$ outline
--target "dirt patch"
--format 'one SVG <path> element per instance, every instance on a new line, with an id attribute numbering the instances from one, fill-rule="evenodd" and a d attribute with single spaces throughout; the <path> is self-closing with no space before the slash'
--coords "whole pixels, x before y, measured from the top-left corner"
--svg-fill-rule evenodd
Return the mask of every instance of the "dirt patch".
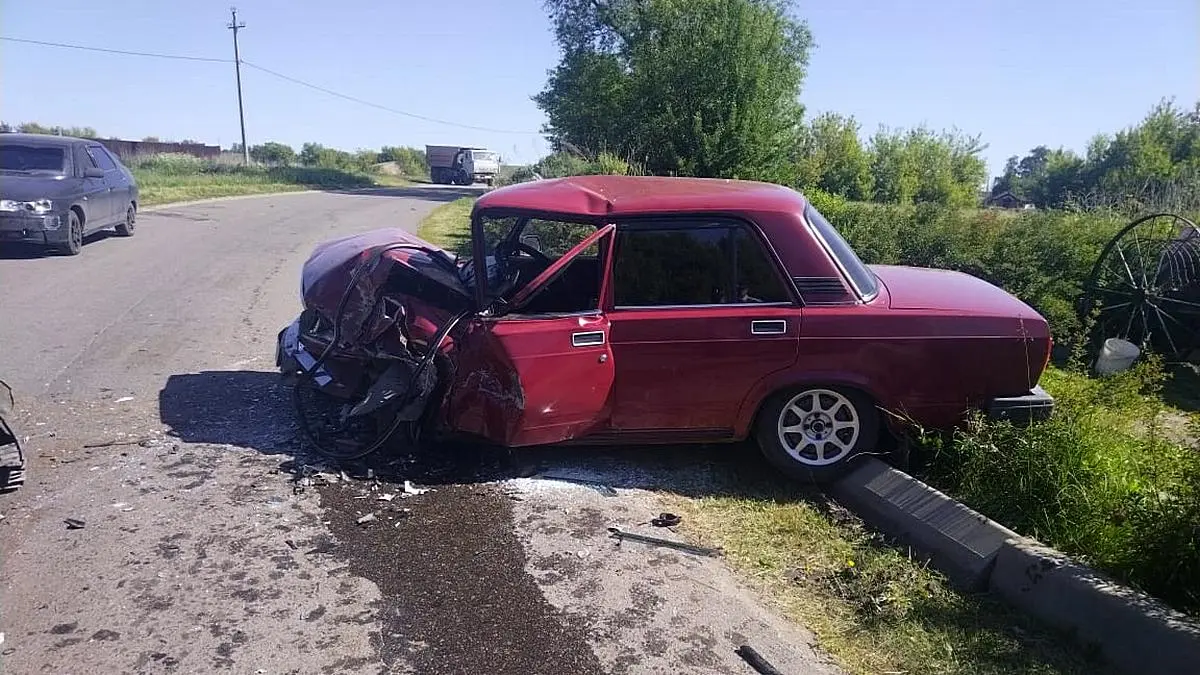
<path id="1" fill-rule="evenodd" d="M 385 502 L 356 498 L 362 487 L 339 485 L 322 488 L 322 500 L 339 544 L 332 551 L 347 563 L 352 573 L 375 582 L 383 595 L 379 615 L 384 633 L 378 639 L 385 664 L 410 663 L 417 672 L 515 674 L 558 672 L 584 675 L 603 672 L 579 625 L 571 623 L 544 598 L 535 580 L 527 573 L 524 551 L 513 530 L 509 499 L 490 486 L 444 486 L 422 496 Z M 371 512 L 376 518 L 361 526 L 355 521 Z"/>

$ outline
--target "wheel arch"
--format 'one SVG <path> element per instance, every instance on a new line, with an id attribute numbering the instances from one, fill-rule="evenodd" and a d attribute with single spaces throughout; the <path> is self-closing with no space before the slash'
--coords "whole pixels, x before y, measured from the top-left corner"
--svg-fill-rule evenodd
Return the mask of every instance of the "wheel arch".
<path id="1" fill-rule="evenodd" d="M 785 374 L 767 378 L 760 382 L 742 403 L 736 423 L 735 432 L 738 438 L 747 438 L 753 434 L 763 410 L 769 401 L 778 395 L 808 387 L 833 387 L 855 391 L 871 401 L 881 412 L 880 433 L 887 432 L 888 427 L 886 409 L 890 406 L 888 402 L 867 378 L 852 373 L 838 372 L 813 372 L 802 374 Z"/>
<path id="2" fill-rule="evenodd" d="M 81 226 L 86 226 L 87 220 L 86 212 L 81 204 L 75 203 L 68 210 L 75 213 L 79 219 Z"/>

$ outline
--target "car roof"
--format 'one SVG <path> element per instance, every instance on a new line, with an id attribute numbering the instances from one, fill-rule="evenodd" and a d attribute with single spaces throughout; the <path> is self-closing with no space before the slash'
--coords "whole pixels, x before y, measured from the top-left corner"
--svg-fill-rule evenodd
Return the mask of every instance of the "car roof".
<path id="1" fill-rule="evenodd" d="M 52 147 L 66 147 L 76 143 L 91 142 L 98 142 L 75 137 L 46 134 L 12 133 L 0 133 L 0 143 L 8 141 L 13 141 L 29 145 L 38 145 Z"/>
<path id="2" fill-rule="evenodd" d="M 672 212 L 776 212 L 797 213 L 803 210 L 806 201 L 801 193 L 781 185 L 746 180 L 699 178 L 602 175 L 589 175 L 529 181 L 490 191 L 477 200 L 475 209 L 517 209 L 584 217 L 648 215 Z"/>

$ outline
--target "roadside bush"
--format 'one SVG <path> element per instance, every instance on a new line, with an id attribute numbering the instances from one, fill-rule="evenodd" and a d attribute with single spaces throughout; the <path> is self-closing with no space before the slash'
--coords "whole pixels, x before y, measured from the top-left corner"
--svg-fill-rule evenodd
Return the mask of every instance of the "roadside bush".
<path id="1" fill-rule="evenodd" d="M 1177 442 L 1165 433 L 1159 392 L 1163 382 L 1161 365 L 1151 358 L 1128 371 L 1096 379 L 1057 370 L 1048 371 L 1043 384 L 1057 398 L 1055 416 L 1026 430 L 976 417 L 949 440 L 924 439 L 933 450 L 928 469 L 931 481 L 985 514 L 1023 534 L 1037 538 L 1158 597 L 1184 611 L 1200 612 L 1200 452 Z"/>

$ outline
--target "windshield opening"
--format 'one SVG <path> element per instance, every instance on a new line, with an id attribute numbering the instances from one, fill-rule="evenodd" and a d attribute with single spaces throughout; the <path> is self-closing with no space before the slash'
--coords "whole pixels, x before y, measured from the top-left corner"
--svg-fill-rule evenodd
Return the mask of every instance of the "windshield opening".
<path id="1" fill-rule="evenodd" d="M 23 172 L 48 172 L 56 174 L 63 174 L 66 168 L 65 153 L 63 148 L 10 144 L 0 144 L 0 170 Z"/>
<path id="2" fill-rule="evenodd" d="M 488 151 L 472 151 L 472 156 L 474 160 L 496 161 L 498 157 L 497 153 Z"/>
<path id="3" fill-rule="evenodd" d="M 483 217 L 480 223 L 486 271 L 486 301 L 509 300 L 540 274 L 588 237 L 596 232 L 596 224 L 524 216 Z M 603 274 L 601 244 L 593 243 L 569 262 L 562 272 L 520 310 L 524 314 L 571 313 L 598 310 L 600 286 Z"/>
<path id="4" fill-rule="evenodd" d="M 850 246 L 831 224 L 810 203 L 806 203 L 804 212 L 806 219 L 825 243 L 838 264 L 844 271 L 860 296 L 864 300 L 871 300 L 878 293 L 878 282 L 874 274 L 861 260 Z"/>

